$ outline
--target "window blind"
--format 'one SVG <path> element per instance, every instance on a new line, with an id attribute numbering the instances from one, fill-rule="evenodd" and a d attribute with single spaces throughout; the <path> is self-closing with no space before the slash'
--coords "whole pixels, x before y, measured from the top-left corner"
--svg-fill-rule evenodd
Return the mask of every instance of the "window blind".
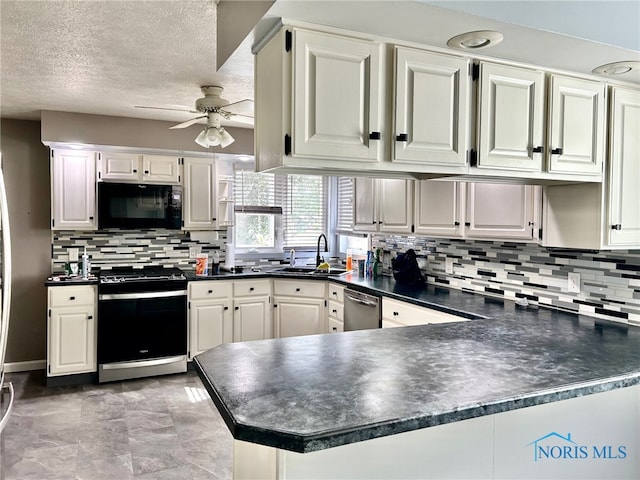
<path id="1" fill-rule="evenodd" d="M 245 170 L 236 170 L 234 180 L 234 193 L 235 211 L 247 213 L 282 213 L 282 208 L 278 204 L 278 198 L 276 184 L 276 175 L 268 173 L 261 173 Z"/>
<path id="2" fill-rule="evenodd" d="M 284 200 L 283 205 L 284 210 L 283 225 L 284 234 L 283 241 L 284 248 L 316 248 L 318 236 L 322 233 L 326 233 L 327 223 L 327 178 L 322 176 L 302 175 L 285 175 L 283 179 Z"/>
<path id="3" fill-rule="evenodd" d="M 354 218 L 353 209 L 354 187 L 354 179 L 347 177 L 338 177 L 337 182 L 337 223 L 336 225 L 338 234 L 348 234 L 353 232 L 353 222 Z"/>

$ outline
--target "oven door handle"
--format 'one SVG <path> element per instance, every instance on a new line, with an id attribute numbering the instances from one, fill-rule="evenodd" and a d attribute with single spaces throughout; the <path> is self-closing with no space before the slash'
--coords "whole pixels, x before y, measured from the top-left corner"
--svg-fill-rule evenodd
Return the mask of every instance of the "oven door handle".
<path id="1" fill-rule="evenodd" d="M 107 294 L 99 294 L 99 300 L 109 300 L 132 299 L 145 299 L 165 297 L 170 297 L 185 296 L 188 292 L 185 290 L 178 290 L 174 291 L 165 291 L 147 292 L 129 293 Z"/>

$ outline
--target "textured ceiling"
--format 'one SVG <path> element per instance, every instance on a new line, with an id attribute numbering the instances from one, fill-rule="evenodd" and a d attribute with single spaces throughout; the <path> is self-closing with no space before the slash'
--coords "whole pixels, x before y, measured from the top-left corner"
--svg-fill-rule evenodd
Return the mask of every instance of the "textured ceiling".
<path id="1" fill-rule="evenodd" d="M 640 53 L 635 50 L 527 27 L 483 17 L 462 12 L 431 5 L 426 1 L 356 1 L 224 0 L 218 6 L 216 0 L 0 0 L 0 116 L 9 118 L 40 119 L 40 110 L 55 110 L 182 122 L 194 116 L 189 113 L 133 108 L 137 105 L 190 109 L 201 94 L 200 85 L 221 85 L 229 102 L 253 97 L 253 59 L 250 51 L 251 43 L 267 31 L 279 17 L 327 25 L 445 48 L 448 37 L 467 31 L 489 28 L 501 30 L 506 40 L 496 47 L 478 52 L 484 55 L 585 73 L 600 64 L 621 60 L 640 60 Z M 615 29 L 621 22 L 615 18 L 615 8 L 609 16 L 598 13 L 607 29 Z M 640 83 L 640 71 L 621 76 L 621 80 Z M 523 8 L 535 8 L 535 2 L 507 1 Z M 580 2 L 587 14 L 592 2 Z M 578 17 L 566 21 L 581 22 Z M 459 6 L 470 2 L 453 2 Z M 250 36 L 245 35 L 257 24 Z"/>
<path id="2" fill-rule="evenodd" d="M 145 1 L 2 1 L 0 5 L 1 25 L 1 113 L 4 118 L 39 119 L 39 110 L 55 110 L 132 117 L 182 121 L 194 116 L 188 113 L 135 109 L 135 105 L 193 108 L 194 100 L 201 96 L 200 85 L 221 85 L 225 87 L 224 97 L 231 101 L 253 98 L 253 78 L 244 71 L 237 74 L 216 70 L 216 4 L 213 0 Z"/>

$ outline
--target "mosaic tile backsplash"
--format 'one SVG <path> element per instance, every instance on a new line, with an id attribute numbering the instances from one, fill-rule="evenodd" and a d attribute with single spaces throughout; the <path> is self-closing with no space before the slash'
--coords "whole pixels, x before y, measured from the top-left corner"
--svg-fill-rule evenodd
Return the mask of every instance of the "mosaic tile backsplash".
<path id="1" fill-rule="evenodd" d="M 107 268 L 117 266 L 148 265 L 176 266 L 180 267 L 195 268 L 195 261 L 190 258 L 189 247 L 197 247 L 212 258 L 213 252 L 219 251 L 220 261 L 224 262 L 227 237 L 224 231 L 200 233 L 192 233 L 174 230 L 132 230 L 110 229 L 89 232 L 77 231 L 54 231 L 52 239 L 52 272 L 64 272 L 64 266 L 68 259 L 69 248 L 78 248 L 81 255 L 85 247 L 91 260 L 92 268 Z M 206 235 L 207 239 L 197 239 Z"/>
<path id="2" fill-rule="evenodd" d="M 503 242 L 431 239 L 419 236 L 375 235 L 372 239 L 372 247 L 384 249 L 385 274 L 391 274 L 389 266 L 391 257 L 412 247 L 421 258 L 419 262 L 430 283 L 441 284 L 454 288 L 502 297 L 565 310 L 632 325 L 640 326 L 640 250 L 604 252 L 570 251 L 550 251 L 536 245 Z M 579 273 L 581 278 L 580 293 L 569 293 L 567 285 L 569 272 Z M 446 274 L 445 261 L 448 257 L 454 260 L 453 274 Z"/>
<path id="3" fill-rule="evenodd" d="M 373 235 L 372 246 L 383 250 L 384 273 L 391 276 L 390 259 L 411 247 L 416 251 L 428 282 L 445 285 L 453 288 L 502 297 L 565 310 L 632 325 L 640 326 L 640 250 L 605 252 L 569 251 L 549 251 L 536 245 L 504 242 L 432 239 L 419 236 Z M 194 246 L 211 256 L 217 250 L 223 263 L 225 258 L 226 232 L 222 231 L 214 233 L 215 238 L 201 238 L 203 234 L 198 234 L 172 230 L 143 230 L 137 231 L 113 229 L 90 232 L 70 231 L 54 231 L 52 242 L 52 272 L 63 272 L 69 247 L 76 247 L 81 252 L 86 247 L 94 268 L 107 268 L 111 266 L 148 265 L 161 265 L 194 268 L 194 260 L 190 258 L 189 248 Z M 283 263 L 287 260 L 262 258 L 258 260 L 237 261 L 238 264 L 260 267 Z M 581 278 L 580 293 L 567 292 L 568 272 L 579 273 Z M 448 257 L 454 261 L 453 275 L 445 272 L 445 262 Z"/>

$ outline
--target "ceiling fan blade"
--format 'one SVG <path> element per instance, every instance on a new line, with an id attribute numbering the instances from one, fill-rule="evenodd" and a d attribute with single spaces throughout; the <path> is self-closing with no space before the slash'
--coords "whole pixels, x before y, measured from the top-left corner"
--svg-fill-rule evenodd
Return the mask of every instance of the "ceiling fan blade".
<path id="1" fill-rule="evenodd" d="M 194 113 L 200 113 L 197 111 L 192 109 L 182 108 L 173 108 L 163 107 L 145 106 L 135 105 L 134 108 L 149 109 L 161 110 L 176 111 Z"/>
<path id="2" fill-rule="evenodd" d="M 203 115 L 201 116 L 195 117 L 191 119 L 176 125 L 169 127 L 171 129 L 179 129 L 188 127 L 196 123 L 200 120 L 208 117 L 206 116 L 208 115 Z"/>
<path id="3" fill-rule="evenodd" d="M 241 114 L 253 114 L 254 106 L 253 100 L 249 99 L 246 99 L 235 102 L 220 107 L 220 109 L 236 115 Z"/>

